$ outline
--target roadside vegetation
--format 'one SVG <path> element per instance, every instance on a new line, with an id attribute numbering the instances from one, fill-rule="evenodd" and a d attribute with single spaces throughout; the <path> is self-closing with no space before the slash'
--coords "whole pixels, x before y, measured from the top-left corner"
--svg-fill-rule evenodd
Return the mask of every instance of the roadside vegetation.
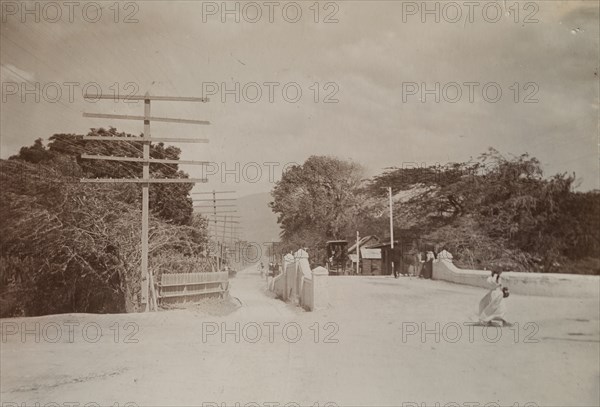
<path id="1" fill-rule="evenodd" d="M 526 154 L 507 157 L 492 148 L 471 161 L 440 166 L 393 168 L 369 179 L 364 178 L 364 172 L 359 165 L 332 157 L 312 156 L 302 165 L 291 167 L 273 189 L 271 206 L 282 229 L 282 251 L 307 246 L 315 263 L 322 264 L 325 259 L 324 247 L 327 240 L 346 239 L 353 244 L 357 229 L 362 237 L 371 234 L 389 239 L 389 212 L 386 188 L 391 186 L 394 194 L 394 222 L 395 238 L 401 240 L 398 251 L 410 252 L 431 248 L 439 251 L 445 248 L 454 255 L 456 264 L 462 267 L 481 269 L 496 266 L 509 270 L 528 272 L 551 272 L 585 274 L 600 274 L 600 195 L 598 191 L 576 192 L 576 174 L 559 174 L 545 178 L 539 160 Z"/>
<path id="2" fill-rule="evenodd" d="M 448 165 L 412 168 L 390 168 L 375 177 L 367 178 L 360 164 L 324 156 L 313 156 L 286 171 L 272 191 L 271 209 L 277 214 L 281 232 L 280 253 L 307 247 L 314 265 L 324 264 L 326 240 L 343 239 L 354 242 L 357 230 L 361 236 L 376 235 L 383 241 L 389 240 L 388 186 L 394 190 L 394 229 L 403 255 L 427 248 L 450 250 L 458 266 L 479 269 L 496 265 L 515 271 L 600 274 L 600 195 L 598 191 L 576 192 L 576 174 L 559 174 L 545 178 L 538 160 L 526 154 L 507 158 L 491 148 L 473 161 Z M 45 146 L 41 140 L 22 148 L 17 155 L 0 161 L 0 317 L 36 315 L 73 312 L 135 312 L 139 307 L 141 192 L 138 184 L 115 184 L 81 183 L 80 178 L 130 178 L 143 176 L 141 163 L 81 159 L 82 153 L 103 155 L 141 157 L 143 144 L 139 142 L 84 141 L 81 135 L 55 134 Z M 194 213 L 190 194 L 193 184 L 154 184 L 150 189 L 150 268 L 157 279 L 164 273 L 211 271 L 215 268 L 206 256 L 209 245 L 206 219 Z M 188 178 L 175 164 L 150 164 L 152 178 Z M 181 152 L 178 148 L 160 143 L 151 146 L 151 158 L 178 160 Z M 137 137 L 110 129 L 91 129 L 89 135 Z"/>
<path id="3" fill-rule="evenodd" d="M 137 157 L 142 157 L 142 143 L 91 141 L 84 141 L 81 136 L 57 134 L 51 137 L 47 147 L 39 139 L 31 146 L 21 148 L 20 153 L 7 160 L 0 160 L 0 244 L 2 249 L 0 260 L 0 316 L 27 316 L 71 312 L 136 312 L 139 305 L 141 197 L 141 187 L 136 184 L 102 184 L 80 183 L 79 178 L 123 178 L 142 177 L 141 163 L 120 162 L 80 159 L 80 153 Z M 210 263 L 204 256 L 207 239 L 206 220 L 195 214 L 189 193 L 193 184 L 155 184 L 150 189 L 150 268 L 157 276 L 164 272 L 211 271 Z M 176 165 L 150 164 L 151 176 L 155 178 L 188 178 Z M 179 159 L 180 149 L 158 144 L 151 147 L 151 158 Z M 91 129 L 90 135 L 136 137 L 111 129 Z"/>

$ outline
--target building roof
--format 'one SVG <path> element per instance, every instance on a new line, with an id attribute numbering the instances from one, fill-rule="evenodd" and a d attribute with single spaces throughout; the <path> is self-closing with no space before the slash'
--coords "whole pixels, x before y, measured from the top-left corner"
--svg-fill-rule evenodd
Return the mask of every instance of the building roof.
<path id="1" fill-rule="evenodd" d="M 367 235 L 359 240 L 359 244 L 361 248 L 364 246 L 371 247 L 376 245 L 379 243 L 379 239 L 377 236 L 373 235 Z M 355 243 L 350 247 L 348 249 L 348 253 L 356 251 L 356 243 Z M 373 243 L 369 241 L 374 240 Z"/>
<path id="2" fill-rule="evenodd" d="M 388 241 L 375 244 L 371 245 L 370 248 L 389 248 L 391 245 L 389 241 L 388 239 Z M 397 247 L 401 246 L 400 245 L 400 241 L 398 240 L 394 240 L 394 245 Z"/>
<path id="3" fill-rule="evenodd" d="M 361 257 L 364 259 L 373 259 L 377 260 L 381 259 L 381 249 L 360 248 L 361 253 Z"/>

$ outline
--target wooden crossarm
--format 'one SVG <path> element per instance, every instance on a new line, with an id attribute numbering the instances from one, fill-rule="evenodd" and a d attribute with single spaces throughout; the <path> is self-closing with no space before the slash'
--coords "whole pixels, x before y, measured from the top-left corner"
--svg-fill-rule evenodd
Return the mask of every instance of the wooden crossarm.
<path id="1" fill-rule="evenodd" d="M 161 96 L 139 95 L 101 95 L 85 94 L 83 99 L 97 99 L 120 100 L 141 101 L 145 100 L 158 101 L 171 101 L 194 102 L 199 102 L 206 103 L 211 99 L 205 97 L 201 98 L 197 97 L 179 97 Z"/>
<path id="2" fill-rule="evenodd" d="M 211 215 L 217 213 L 215 214 L 226 213 L 234 213 L 238 211 L 236 210 L 227 210 L 227 211 L 205 212 L 199 211 L 197 212 L 203 215 Z"/>
<path id="3" fill-rule="evenodd" d="M 79 182 L 86 183 L 138 183 L 142 184 L 147 183 L 207 183 L 209 179 L 189 178 L 177 178 L 155 179 L 129 178 L 131 179 L 123 178 L 118 179 L 106 178 L 82 178 Z"/>
<path id="4" fill-rule="evenodd" d="M 129 157 L 107 156 L 97 155 L 81 154 L 81 158 L 88 159 L 94 159 L 116 161 L 135 162 L 148 163 L 177 164 L 203 165 L 207 165 L 210 163 L 206 161 L 184 160 L 157 159 L 151 158 L 147 159 L 136 157 Z"/>
<path id="5" fill-rule="evenodd" d="M 203 208 L 213 208 L 232 207 L 236 207 L 236 205 L 224 204 L 226 205 L 220 204 L 216 206 L 208 205 L 194 205 L 194 207 Z"/>
<path id="6" fill-rule="evenodd" d="M 157 122 L 163 122 L 178 123 L 189 124 L 208 125 L 211 123 L 208 121 L 201 120 L 183 119 L 167 118 L 148 116 L 126 115 L 105 114 L 99 113 L 83 113 L 83 117 L 92 118 L 116 119 L 123 120 L 140 120 L 150 122 L 152 121 Z"/>
<path id="7" fill-rule="evenodd" d="M 194 202 L 206 202 L 223 201 L 234 201 L 238 199 L 236 198 L 219 198 L 215 199 L 193 199 Z"/>
<path id="8" fill-rule="evenodd" d="M 156 137 L 146 138 L 140 137 L 106 136 L 83 136 L 83 140 L 110 141 L 137 142 L 147 143 L 156 142 L 188 143 L 209 143 L 208 139 L 181 138 Z"/>
<path id="9" fill-rule="evenodd" d="M 234 193 L 237 191 L 213 191 L 211 192 L 194 192 L 190 194 L 195 195 L 201 195 L 210 194 L 227 193 Z"/>

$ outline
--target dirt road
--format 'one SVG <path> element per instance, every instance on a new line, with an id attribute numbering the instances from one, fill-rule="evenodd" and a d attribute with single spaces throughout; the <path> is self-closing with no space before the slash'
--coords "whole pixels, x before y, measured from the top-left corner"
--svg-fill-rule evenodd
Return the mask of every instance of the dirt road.
<path id="1" fill-rule="evenodd" d="M 39 403 L 121 405 L 131 402 L 138 406 L 242 405 L 257 406 L 293 405 L 344 406 L 415 406 L 454 403 L 461 405 L 485 405 L 592 406 L 600 405 L 600 329 L 598 300 L 510 296 L 508 318 L 517 324 L 512 328 L 487 329 L 465 325 L 485 291 L 480 289 L 433 281 L 383 277 L 331 277 L 329 309 L 309 313 L 273 298 L 253 266 L 233 278 L 231 292 L 243 306 L 223 317 L 195 310 L 184 310 L 132 315 L 98 315 L 80 314 L 2 320 L 1 375 L 1 400 L 4 406 Z"/>

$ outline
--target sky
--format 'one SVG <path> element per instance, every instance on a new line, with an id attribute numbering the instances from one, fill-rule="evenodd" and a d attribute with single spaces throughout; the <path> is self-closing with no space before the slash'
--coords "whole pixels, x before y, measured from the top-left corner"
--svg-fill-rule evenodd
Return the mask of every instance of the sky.
<path id="1" fill-rule="evenodd" d="M 547 176 L 559 172 L 576 173 L 579 191 L 599 189 L 599 1 L 480 2 L 412 2 L 371 0 L 367 1 L 229 2 L 174 1 L 116 2 L 78 2 L 76 7 L 63 2 L 3 2 L 0 26 L 0 59 L 2 90 L 0 121 L 0 157 L 5 159 L 38 138 L 47 139 L 55 133 L 85 134 L 90 128 L 113 126 L 136 135 L 143 131 L 142 121 L 83 118 L 83 112 L 143 115 L 143 103 L 83 100 L 83 92 L 109 94 L 149 94 L 157 96 L 210 97 L 208 103 L 152 102 L 152 116 L 208 120 L 210 125 L 152 123 L 152 136 L 209 138 L 209 144 L 179 144 L 182 159 L 211 162 L 210 166 L 181 166 L 191 176 L 210 179 L 207 184 L 197 184 L 194 191 L 235 190 L 239 196 L 270 190 L 286 165 L 304 162 L 310 155 L 331 155 L 363 164 L 366 175 L 375 175 L 387 167 L 443 164 L 474 159 L 491 146 L 506 155 L 528 153 L 540 159 Z"/>

